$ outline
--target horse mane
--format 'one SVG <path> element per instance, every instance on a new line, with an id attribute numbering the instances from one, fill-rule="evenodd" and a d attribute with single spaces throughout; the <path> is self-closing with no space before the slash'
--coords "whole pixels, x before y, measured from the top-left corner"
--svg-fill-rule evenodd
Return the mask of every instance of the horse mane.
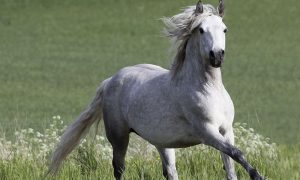
<path id="1" fill-rule="evenodd" d="M 162 18 L 162 22 L 163 21 L 165 25 L 164 32 L 165 36 L 170 38 L 173 42 L 173 46 L 176 52 L 171 66 L 171 70 L 173 73 L 173 75 L 175 75 L 179 72 L 183 65 L 185 59 L 186 53 L 186 47 L 189 39 L 194 29 L 200 25 L 204 17 L 214 14 L 214 15 L 218 15 L 218 14 L 217 10 L 211 5 L 207 4 L 203 6 L 203 13 L 201 14 L 196 14 L 195 12 L 196 6 L 190 6 L 184 9 L 182 13 L 175 15 L 172 17 L 166 17 Z"/>

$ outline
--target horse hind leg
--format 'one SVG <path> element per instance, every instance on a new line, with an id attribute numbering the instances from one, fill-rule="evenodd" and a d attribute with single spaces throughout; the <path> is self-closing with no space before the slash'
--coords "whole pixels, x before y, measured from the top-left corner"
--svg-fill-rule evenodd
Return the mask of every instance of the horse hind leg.
<path id="1" fill-rule="evenodd" d="M 122 142 L 125 144 L 120 144 L 116 146 L 113 146 L 113 160 L 112 162 L 114 170 L 114 177 L 117 179 L 115 180 L 119 180 L 123 179 L 122 177 L 123 173 L 125 170 L 125 156 L 127 148 L 126 144 L 125 143 L 127 142 Z"/>
<path id="2" fill-rule="evenodd" d="M 106 131 L 106 135 L 113 148 L 113 158 L 112 163 L 114 171 L 114 176 L 116 180 L 122 180 L 123 178 L 123 174 L 125 170 L 125 157 L 128 145 L 129 139 L 129 131 L 127 127 L 128 126 L 122 125 L 121 121 L 114 121 L 113 119 L 109 119 L 109 120 L 105 122 Z"/>
<path id="3" fill-rule="evenodd" d="M 111 134 L 108 138 L 113 148 L 113 158 L 112 163 L 114 170 L 114 176 L 116 180 L 120 180 L 123 179 L 122 176 L 125 170 L 125 157 L 128 145 L 129 139 L 129 134 L 127 133 L 128 134 L 118 135 L 114 134 L 113 137 Z"/>
<path id="4" fill-rule="evenodd" d="M 174 149 L 161 148 L 157 147 L 156 147 L 160 155 L 162 161 L 163 173 L 163 174 L 167 180 L 178 180 L 178 176 L 176 168 L 175 151 Z"/>

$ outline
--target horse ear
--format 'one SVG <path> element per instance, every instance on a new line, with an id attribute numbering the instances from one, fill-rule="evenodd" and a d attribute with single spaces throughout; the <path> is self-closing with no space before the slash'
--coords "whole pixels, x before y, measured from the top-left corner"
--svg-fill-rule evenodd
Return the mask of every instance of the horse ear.
<path id="1" fill-rule="evenodd" d="M 225 9 L 224 0 L 219 0 L 219 5 L 217 9 L 218 9 L 219 16 L 223 18 L 225 14 L 225 10 L 224 12 Z"/>
<path id="2" fill-rule="evenodd" d="M 195 13 L 196 15 L 204 13 L 203 12 L 203 4 L 201 0 L 199 0 L 196 6 Z"/>

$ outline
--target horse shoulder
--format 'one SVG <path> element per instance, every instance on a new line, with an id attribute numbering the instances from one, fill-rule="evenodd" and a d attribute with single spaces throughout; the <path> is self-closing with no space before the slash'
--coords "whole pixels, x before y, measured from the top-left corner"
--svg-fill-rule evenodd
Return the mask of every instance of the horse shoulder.
<path id="1" fill-rule="evenodd" d="M 192 123 L 201 125 L 207 123 L 213 124 L 216 126 L 231 126 L 233 121 L 234 115 L 234 109 L 233 104 L 229 95 L 225 89 L 221 91 L 212 88 L 203 88 L 196 90 L 186 89 L 179 99 L 180 99 L 180 104 L 183 110 L 184 116 Z"/>

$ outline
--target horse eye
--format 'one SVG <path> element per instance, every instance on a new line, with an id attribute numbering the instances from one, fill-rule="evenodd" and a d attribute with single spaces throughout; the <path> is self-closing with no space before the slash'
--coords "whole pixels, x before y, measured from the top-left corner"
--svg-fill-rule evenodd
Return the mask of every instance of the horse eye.
<path id="1" fill-rule="evenodd" d="M 224 33 L 227 33 L 228 30 L 226 29 L 224 29 Z"/>
<path id="2" fill-rule="evenodd" d="M 200 28 L 199 30 L 202 35 L 204 32 L 203 28 Z"/>

